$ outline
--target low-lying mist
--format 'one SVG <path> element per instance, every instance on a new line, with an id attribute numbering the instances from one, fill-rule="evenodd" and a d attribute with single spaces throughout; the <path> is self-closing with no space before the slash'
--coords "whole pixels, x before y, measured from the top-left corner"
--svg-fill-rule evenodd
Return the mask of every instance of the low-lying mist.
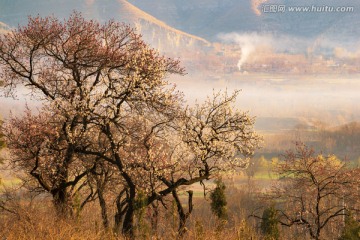
<path id="1" fill-rule="evenodd" d="M 295 118 L 311 120 L 320 120 L 330 126 L 334 126 L 360 120 L 360 113 L 358 104 L 360 100 L 360 96 L 357 89 L 360 89 L 359 76 L 351 76 L 347 77 L 335 76 L 289 76 L 257 74 L 237 74 L 213 76 L 208 76 L 200 74 L 190 74 L 184 77 L 176 77 L 172 81 L 176 83 L 179 89 L 184 92 L 186 100 L 191 104 L 197 99 L 201 100 L 212 94 L 213 91 L 224 90 L 233 91 L 238 88 L 242 90 L 238 98 L 238 107 L 258 118 L 270 117 L 275 118 Z"/>
<path id="2" fill-rule="evenodd" d="M 178 89 L 183 92 L 187 103 L 191 105 L 197 101 L 202 101 L 208 96 L 212 95 L 214 91 L 225 90 L 231 92 L 235 90 L 241 90 L 237 100 L 238 108 L 245 111 L 249 111 L 251 115 L 260 118 L 296 118 L 308 121 L 313 121 L 318 120 L 330 126 L 335 126 L 355 121 L 360 121 L 360 113 L 359 108 L 360 96 L 357 91 L 360 87 L 359 75 L 345 76 L 293 76 L 265 74 L 219 74 L 219 75 L 200 73 L 190 73 L 185 76 L 174 76 L 169 79 L 170 82 L 176 84 Z M 16 99 L 0 97 L 0 114 L 5 118 L 9 115 L 10 111 L 16 115 L 22 113 L 26 105 L 35 110 L 42 105 L 35 99 L 30 97 L 26 91 L 20 89 L 17 93 Z"/>

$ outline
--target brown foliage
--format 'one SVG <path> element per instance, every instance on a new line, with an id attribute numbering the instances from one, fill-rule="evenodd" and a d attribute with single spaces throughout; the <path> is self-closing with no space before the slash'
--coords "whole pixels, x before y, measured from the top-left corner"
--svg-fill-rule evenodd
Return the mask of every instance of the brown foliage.
<path id="1" fill-rule="evenodd" d="M 357 190 L 358 183 L 353 177 L 352 171 L 346 168 L 344 163 L 333 156 L 325 157 L 321 155 L 316 155 L 314 150 L 307 147 L 301 144 L 297 144 L 295 151 L 288 151 L 285 155 L 284 161 L 278 164 L 277 171 L 280 177 L 278 185 L 274 187 L 273 191 L 268 197 L 279 204 L 280 221 L 283 226 L 303 226 L 306 232 L 314 239 L 319 239 L 323 234 L 324 230 L 333 224 L 339 225 L 345 214 L 347 209 L 354 209 L 358 200 L 358 195 Z"/>

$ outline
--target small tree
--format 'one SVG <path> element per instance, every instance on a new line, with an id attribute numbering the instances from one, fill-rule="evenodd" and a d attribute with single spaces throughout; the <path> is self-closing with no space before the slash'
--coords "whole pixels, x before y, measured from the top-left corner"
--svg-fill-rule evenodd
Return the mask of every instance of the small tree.
<path id="1" fill-rule="evenodd" d="M 272 193 L 268 196 L 272 201 L 276 200 L 279 204 L 279 222 L 284 226 L 290 227 L 295 225 L 302 226 L 312 239 L 320 239 L 326 227 L 331 223 L 337 224 L 344 217 L 346 209 L 351 209 L 358 200 L 356 187 L 358 186 L 353 176 L 354 174 L 346 168 L 345 163 L 339 160 L 334 156 L 325 157 L 321 155 L 316 155 L 313 149 L 309 148 L 302 144 L 296 144 L 296 151 L 288 151 L 285 156 L 285 159 L 279 163 L 276 170 L 280 177 L 279 181 L 274 187 Z"/>
<path id="2" fill-rule="evenodd" d="M 345 225 L 339 240 L 356 240 L 360 239 L 360 223 L 354 219 L 354 218 L 351 213 L 349 211 L 345 218 Z"/>
<path id="3" fill-rule="evenodd" d="M 277 211 L 274 206 L 272 206 L 270 207 L 265 209 L 262 216 L 261 227 L 261 231 L 263 235 L 264 235 L 266 240 L 275 240 L 279 239 L 279 233 L 278 224 L 279 224 Z"/>
<path id="4" fill-rule="evenodd" d="M 216 185 L 215 189 L 210 193 L 211 205 L 211 209 L 213 213 L 218 219 L 222 220 L 226 220 L 228 216 L 227 215 L 227 207 L 226 209 L 227 202 L 225 192 L 226 187 L 224 183 L 223 183 L 221 179 L 219 179 L 215 181 Z"/>

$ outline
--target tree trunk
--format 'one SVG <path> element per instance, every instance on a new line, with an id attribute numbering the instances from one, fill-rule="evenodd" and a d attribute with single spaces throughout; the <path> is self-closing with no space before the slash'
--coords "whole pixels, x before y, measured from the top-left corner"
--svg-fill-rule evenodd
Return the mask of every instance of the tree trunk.
<path id="1" fill-rule="evenodd" d="M 130 239 L 135 239 L 134 225 L 135 205 L 135 198 L 136 194 L 135 190 L 135 186 L 129 188 L 129 195 L 127 203 L 127 210 L 124 217 L 122 233 L 127 237 Z"/>
<path id="2" fill-rule="evenodd" d="M 52 190 L 53 200 L 54 206 L 56 211 L 57 217 L 62 218 L 67 218 L 71 216 L 72 216 L 72 209 L 70 205 L 69 200 L 68 194 L 66 188 L 61 188 L 53 191 Z"/>
<path id="3" fill-rule="evenodd" d="M 100 188 L 98 188 L 98 196 L 99 202 L 101 209 L 101 213 L 103 225 L 105 230 L 108 230 L 109 226 L 109 223 L 107 213 L 107 209 L 106 202 L 104 198 L 102 189 Z"/>
<path id="4" fill-rule="evenodd" d="M 67 186 L 69 162 L 70 164 L 73 154 L 73 150 L 71 145 L 69 145 L 66 153 L 66 157 L 63 162 L 63 165 L 58 165 L 59 171 L 58 176 L 57 176 L 59 180 L 57 187 L 52 190 L 51 192 L 53 196 L 55 208 L 56 210 L 57 216 L 61 218 L 67 218 L 72 216 L 73 214 L 73 209 L 71 205 L 71 201 L 69 198 L 68 188 Z"/>
<path id="5" fill-rule="evenodd" d="M 121 230 L 121 225 L 124 214 L 125 212 L 126 214 L 127 207 L 126 202 L 127 204 L 127 198 L 123 199 L 122 198 L 123 196 L 126 192 L 126 190 L 124 190 L 120 192 L 120 193 L 117 197 L 116 202 L 117 212 L 115 213 L 114 220 L 114 231 L 116 234 L 120 234 Z"/>
<path id="6" fill-rule="evenodd" d="M 188 201 L 188 207 L 189 209 L 187 213 L 185 213 L 184 209 L 178 196 L 176 190 L 173 190 L 172 193 L 176 203 L 179 216 L 179 224 L 178 233 L 179 237 L 181 237 L 185 234 L 186 230 L 185 224 L 186 226 L 186 221 L 190 215 L 192 211 L 193 207 L 192 200 L 193 195 L 193 191 L 188 191 L 189 196 Z"/>

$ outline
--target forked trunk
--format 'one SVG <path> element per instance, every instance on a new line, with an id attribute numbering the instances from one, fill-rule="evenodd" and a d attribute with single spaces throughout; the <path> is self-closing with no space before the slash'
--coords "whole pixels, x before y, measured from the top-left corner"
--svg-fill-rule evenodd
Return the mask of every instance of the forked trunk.
<path id="1" fill-rule="evenodd" d="M 177 193 L 176 190 L 173 190 L 172 193 L 173 196 L 177 206 L 177 210 L 179 215 L 179 221 L 178 236 L 181 237 L 186 233 L 186 222 L 191 213 L 193 209 L 192 199 L 193 195 L 193 193 L 192 191 L 188 191 L 188 208 L 189 208 L 187 213 L 186 214 L 179 198 Z"/>

